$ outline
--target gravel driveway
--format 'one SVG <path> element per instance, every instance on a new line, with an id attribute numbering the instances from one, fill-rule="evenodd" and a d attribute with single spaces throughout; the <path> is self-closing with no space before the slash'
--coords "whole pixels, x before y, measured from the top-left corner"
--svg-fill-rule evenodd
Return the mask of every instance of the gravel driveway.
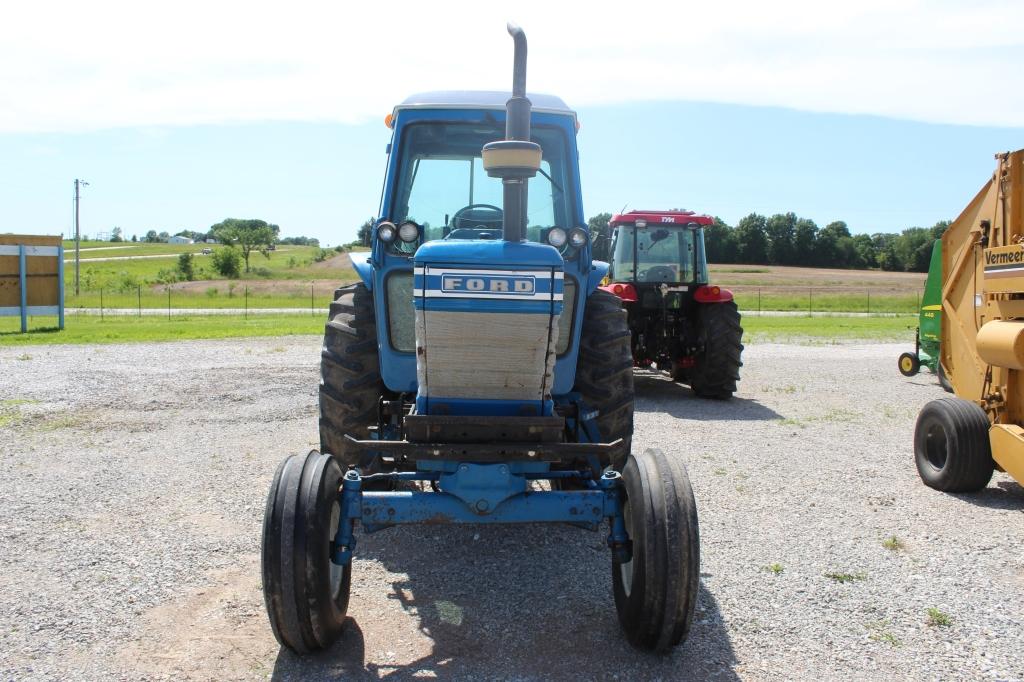
<path id="1" fill-rule="evenodd" d="M 3 348 L 0 356 L 0 679 L 281 679 L 419 677 L 490 679 L 878 679 L 971 678 L 1024 679 L 1024 489 L 1002 473 L 980 494 L 951 496 L 921 485 L 912 462 L 911 435 L 918 408 L 942 392 L 930 374 L 907 380 L 895 371 L 900 345 L 755 345 L 747 348 L 740 394 L 728 404 L 701 400 L 658 376 L 639 376 L 635 448 L 659 447 L 687 463 L 700 509 L 703 585 L 691 639 L 668 658 L 633 651 L 619 634 L 611 593 L 610 562 L 603 534 L 561 527 L 438 527 L 393 529 L 359 539 L 348 633 L 332 651 L 304 661 L 278 649 L 266 622 L 259 582 L 259 535 L 265 497 L 275 466 L 285 455 L 315 446 L 318 338 L 293 337 L 139 345 Z"/>

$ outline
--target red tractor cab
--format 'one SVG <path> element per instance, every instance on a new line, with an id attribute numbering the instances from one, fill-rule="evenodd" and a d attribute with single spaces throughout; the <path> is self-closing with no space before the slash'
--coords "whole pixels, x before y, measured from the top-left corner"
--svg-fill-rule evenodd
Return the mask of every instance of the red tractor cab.
<path id="1" fill-rule="evenodd" d="M 688 211 L 661 211 L 639 210 L 613 216 L 609 224 L 605 247 L 611 266 L 603 289 L 620 297 L 627 312 L 635 367 L 665 370 L 677 381 L 689 385 L 698 396 L 720 399 L 730 398 L 736 390 L 743 347 L 741 318 L 731 292 L 709 283 L 703 233 L 704 227 L 715 222 L 712 217 Z"/>

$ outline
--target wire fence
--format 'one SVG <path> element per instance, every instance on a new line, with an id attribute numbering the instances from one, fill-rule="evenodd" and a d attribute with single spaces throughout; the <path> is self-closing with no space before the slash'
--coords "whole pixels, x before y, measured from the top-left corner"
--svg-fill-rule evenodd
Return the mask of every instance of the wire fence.
<path id="1" fill-rule="evenodd" d="M 143 315 L 226 314 L 272 313 L 276 312 L 324 314 L 333 300 L 338 283 L 322 281 L 275 281 L 238 284 L 231 282 L 208 282 L 153 286 L 141 285 L 128 288 L 100 287 L 82 290 L 78 295 L 68 294 L 66 312 L 106 316 Z M 740 309 L 746 314 L 830 314 L 883 315 L 918 314 L 923 290 L 910 289 L 829 286 L 807 287 L 787 285 L 765 286 L 741 285 L 725 285 L 734 295 Z"/>
<path id="2" fill-rule="evenodd" d="M 915 289 L 868 288 L 864 287 L 824 287 L 725 285 L 732 292 L 740 309 L 749 314 L 774 313 L 804 313 L 808 315 L 829 313 L 836 314 L 887 315 L 906 314 L 917 314 L 920 309 L 923 290 Z"/>
<path id="3" fill-rule="evenodd" d="M 307 311 L 312 315 L 322 315 L 333 300 L 338 284 L 320 281 L 300 282 L 283 282 L 244 284 L 218 282 L 190 283 L 150 286 L 82 288 L 79 294 L 68 293 L 66 307 L 69 314 L 94 314 L 100 317 L 134 315 L 141 317 L 164 313 L 168 317 L 185 314 L 238 314 L 246 316 L 251 312 L 285 312 L 294 313 Z"/>

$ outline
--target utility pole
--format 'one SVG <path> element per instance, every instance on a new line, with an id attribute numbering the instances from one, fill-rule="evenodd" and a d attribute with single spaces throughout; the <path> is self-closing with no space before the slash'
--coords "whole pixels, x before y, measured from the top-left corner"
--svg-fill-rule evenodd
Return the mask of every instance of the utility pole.
<path id="1" fill-rule="evenodd" d="M 80 186 L 88 186 L 89 183 L 76 178 L 74 182 L 75 190 L 74 200 L 75 212 L 75 294 L 77 297 L 80 293 L 80 225 L 79 216 L 80 194 Z"/>

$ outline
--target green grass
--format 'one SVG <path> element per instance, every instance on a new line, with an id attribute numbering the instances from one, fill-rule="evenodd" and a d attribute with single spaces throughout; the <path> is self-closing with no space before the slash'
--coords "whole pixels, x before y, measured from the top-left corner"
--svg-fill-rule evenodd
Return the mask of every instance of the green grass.
<path id="1" fill-rule="evenodd" d="M 749 315 L 742 318 L 745 343 L 801 340 L 833 341 L 860 340 L 884 341 L 895 340 L 908 340 L 913 342 L 916 319 L 911 317 L 764 317 Z"/>
<path id="2" fill-rule="evenodd" d="M 883 547 L 891 551 L 896 551 L 900 550 L 904 548 L 904 544 L 895 536 L 891 536 L 885 539 L 882 543 Z"/>
<path id="3" fill-rule="evenodd" d="M 952 618 L 947 614 L 936 608 L 927 608 L 927 623 L 932 626 L 947 627 L 952 626 Z"/>
<path id="4" fill-rule="evenodd" d="M 60 343 L 105 343 L 302 334 L 322 334 L 324 315 L 314 314 L 250 316 L 246 322 L 241 315 L 233 316 L 174 315 L 171 320 L 161 316 L 133 317 L 105 317 L 70 314 L 66 316 L 66 330 L 57 332 L 55 318 L 30 318 L 30 333 L 19 334 L 20 322 L 16 317 L 0 318 L 0 346 L 19 346 Z M 908 338 L 908 318 L 792 318 L 744 317 L 745 343 L 773 341 L 830 342 L 857 340 L 877 341 Z M 172 307 L 241 307 L 242 301 L 239 297 L 210 299 L 200 294 L 202 299 L 172 298 Z M 249 307 L 308 306 L 308 295 L 294 298 L 250 298 Z M 119 307 L 116 301 L 109 303 L 105 300 L 106 307 Z M 328 302 L 317 300 L 317 307 L 326 307 Z M 126 298 L 121 307 L 133 307 Z M 832 415 L 837 419 L 845 415 Z"/>
<path id="5" fill-rule="evenodd" d="M 759 301 L 757 292 L 745 291 L 733 292 L 736 301 L 741 310 L 754 311 L 758 310 L 783 311 L 845 312 L 896 313 L 916 314 L 919 309 L 919 297 L 917 293 L 888 295 L 870 295 L 870 301 L 866 294 L 827 293 L 823 290 L 816 290 L 811 296 L 807 293 L 762 293 Z"/>
<path id="6" fill-rule="evenodd" d="M 781 564 L 776 562 L 768 565 L 764 567 L 764 570 L 773 574 L 774 575 L 780 575 L 784 572 L 784 568 Z"/>
<path id="7" fill-rule="evenodd" d="M 74 344 L 143 342 L 311 334 L 319 335 L 323 333 L 324 315 L 277 315 L 251 316 L 246 320 L 242 316 L 226 315 L 194 316 L 174 316 L 169 320 L 164 317 L 122 317 L 101 319 L 97 316 L 68 316 L 65 331 L 58 331 L 52 318 L 43 318 L 45 326 L 34 326 L 27 335 L 19 333 L 9 320 L 0 318 L 0 346 L 23 346 L 43 344 Z"/>

